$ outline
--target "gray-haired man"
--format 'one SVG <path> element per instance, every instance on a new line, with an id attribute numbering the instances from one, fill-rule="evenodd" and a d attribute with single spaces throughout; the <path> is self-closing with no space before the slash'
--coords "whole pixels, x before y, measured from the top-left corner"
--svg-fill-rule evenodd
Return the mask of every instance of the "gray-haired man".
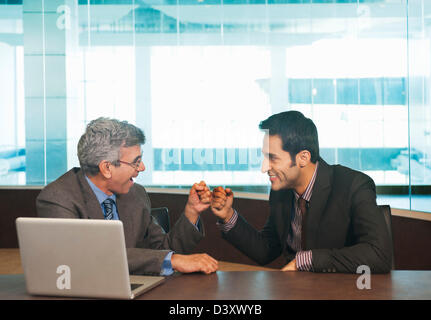
<path id="1" fill-rule="evenodd" d="M 45 187 L 38 196 L 36 203 L 38 215 L 44 217 L 95 219 L 119 219 L 123 222 L 130 273 L 135 274 L 154 274 L 169 275 L 175 270 L 182 272 L 197 272 L 211 273 L 217 270 L 217 261 L 206 254 L 184 254 L 191 252 L 203 236 L 203 226 L 198 216 L 210 206 L 211 194 L 205 183 L 193 184 L 184 211 L 171 231 L 167 234 L 156 224 L 150 214 L 151 204 L 145 188 L 133 181 L 145 168 L 142 158 L 141 145 L 145 143 L 145 136 L 139 128 L 126 122 L 105 118 L 99 118 L 89 123 L 78 144 L 78 156 L 81 167 L 72 169 L 56 180 Z"/>

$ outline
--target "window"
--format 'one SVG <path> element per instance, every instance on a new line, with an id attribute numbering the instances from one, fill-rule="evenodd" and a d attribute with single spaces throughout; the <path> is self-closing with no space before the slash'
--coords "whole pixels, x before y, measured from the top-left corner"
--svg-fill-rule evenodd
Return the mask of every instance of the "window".
<path id="1" fill-rule="evenodd" d="M 145 186 L 182 187 L 204 179 L 211 185 L 226 185 L 238 190 L 267 193 L 268 178 L 260 172 L 262 134 L 258 129 L 259 122 L 272 114 L 287 110 L 298 110 L 314 120 L 318 128 L 322 157 L 329 163 L 345 165 L 369 174 L 378 185 L 379 201 L 398 207 L 426 211 L 431 207 L 431 109 L 429 100 L 430 62 L 430 40 L 427 31 L 429 2 L 424 0 L 321 0 L 227 0 L 184 0 L 138 1 L 134 0 L 74 1 L 62 6 L 44 1 L 0 1 L 0 112 L 0 185 L 45 185 L 78 164 L 76 145 L 88 122 L 102 115 L 132 122 L 143 129 L 148 139 L 143 151 L 147 169 L 137 180 Z"/>

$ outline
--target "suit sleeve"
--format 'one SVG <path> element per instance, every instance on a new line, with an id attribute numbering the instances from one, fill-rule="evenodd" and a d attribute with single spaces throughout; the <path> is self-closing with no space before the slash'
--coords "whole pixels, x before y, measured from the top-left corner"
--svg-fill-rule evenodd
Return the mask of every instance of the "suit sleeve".
<path id="1" fill-rule="evenodd" d="M 390 272 L 391 268 L 392 254 L 392 247 L 384 218 L 376 203 L 375 184 L 369 177 L 362 175 L 357 175 L 352 184 L 351 201 L 351 221 L 353 237 L 355 244 L 348 247 L 329 249 L 312 249 L 312 255 L 313 259 L 312 266 L 314 272 L 331 272 L 356 273 L 357 269 L 360 265 L 365 265 L 369 267 L 372 273 L 385 273 Z"/>
<path id="2" fill-rule="evenodd" d="M 271 214 L 268 218 L 263 229 L 258 231 L 253 227 L 239 214 L 236 224 L 231 230 L 225 233 L 222 233 L 222 237 L 229 242 L 246 255 L 258 263 L 262 265 L 268 264 L 279 256 L 282 250 L 280 242 L 277 234 L 276 227 L 275 215 Z"/>
<path id="3" fill-rule="evenodd" d="M 202 239 L 205 234 L 204 227 L 201 219 L 199 219 L 199 229 L 203 231 L 198 231 L 196 227 L 188 220 L 184 213 L 182 213 L 172 229 L 168 234 L 169 236 L 169 245 L 171 249 L 178 253 L 190 253 Z"/>
<path id="4" fill-rule="evenodd" d="M 151 212 L 151 203 L 147 193 L 143 189 L 143 194 L 139 197 L 144 200 L 142 212 L 144 216 L 142 220 L 143 222 L 142 232 L 143 238 L 139 247 L 144 247 L 161 250 L 172 250 L 178 253 L 190 253 L 204 236 L 204 228 L 200 218 L 199 225 L 201 231 L 203 232 L 198 231 L 194 225 L 187 219 L 184 213 L 181 214 L 175 224 L 167 234 L 164 231 L 158 224 L 156 219 L 150 214 L 145 218 L 146 212 Z"/>
<path id="5" fill-rule="evenodd" d="M 164 232 L 160 226 L 154 221 L 155 219 L 150 214 L 148 218 L 143 217 L 143 221 L 150 220 L 150 222 L 144 222 L 139 231 L 141 235 L 136 244 L 135 247 L 127 247 L 127 256 L 129 269 L 129 273 L 137 275 L 142 274 L 155 275 L 159 275 L 161 274 L 163 262 L 165 258 L 171 250 L 169 246 L 168 236 Z"/>
<path id="6" fill-rule="evenodd" d="M 176 253 L 183 254 L 191 253 L 192 251 L 203 237 L 204 233 L 198 231 L 194 225 L 187 219 L 183 212 L 168 234 L 162 229 L 158 224 L 155 218 L 150 214 L 151 210 L 151 205 L 150 200 L 145 190 L 142 190 L 143 194 L 138 197 L 144 200 L 141 210 L 142 212 L 142 225 L 140 229 L 140 235 L 135 248 L 128 248 L 127 251 L 130 273 L 137 274 L 160 274 L 164 260 L 168 253 L 172 251 Z M 203 231 L 203 225 L 200 218 L 199 227 Z"/>
<path id="7" fill-rule="evenodd" d="M 188 219 L 182 214 L 177 222 L 170 232 L 167 235 L 160 226 L 155 222 L 155 218 L 150 215 L 150 223 L 147 229 L 143 230 L 143 239 L 137 243 L 136 248 L 127 248 L 127 254 L 129 266 L 129 272 L 132 274 L 149 274 L 160 275 L 165 257 L 172 251 L 175 253 L 184 254 L 190 253 L 204 236 L 188 221 Z"/>
<path id="8" fill-rule="evenodd" d="M 148 225 L 146 230 L 143 230 L 143 239 L 138 243 L 137 247 L 144 248 L 144 247 L 159 250 L 171 250 L 181 254 L 186 254 L 191 252 L 202 238 L 203 238 L 204 234 L 198 231 L 192 223 L 182 214 L 170 232 L 166 234 L 163 230 L 157 223 L 154 217 L 150 216 L 150 222 Z"/>

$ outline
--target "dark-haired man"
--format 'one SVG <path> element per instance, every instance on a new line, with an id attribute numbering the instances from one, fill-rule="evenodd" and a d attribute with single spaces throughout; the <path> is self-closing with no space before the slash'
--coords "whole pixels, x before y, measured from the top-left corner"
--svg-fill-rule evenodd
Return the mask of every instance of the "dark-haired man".
<path id="1" fill-rule="evenodd" d="M 233 200 L 233 192 L 214 192 L 211 207 L 212 211 L 218 218 L 223 237 L 247 255 L 262 265 L 270 262 L 283 254 L 287 263 L 282 271 L 294 271 L 335 272 L 356 273 L 358 265 L 367 265 L 373 273 L 385 273 L 391 270 L 392 247 L 383 216 L 376 203 L 375 185 L 372 179 L 360 172 L 338 165 L 328 165 L 319 155 L 319 149 L 317 129 L 312 121 L 296 111 L 289 111 L 274 115 L 260 123 L 260 129 L 265 130 L 263 149 L 264 160 L 262 166 L 262 172 L 267 173 L 271 182 L 270 205 L 270 215 L 263 229 L 258 231 L 247 223 L 245 219 L 232 208 Z"/>

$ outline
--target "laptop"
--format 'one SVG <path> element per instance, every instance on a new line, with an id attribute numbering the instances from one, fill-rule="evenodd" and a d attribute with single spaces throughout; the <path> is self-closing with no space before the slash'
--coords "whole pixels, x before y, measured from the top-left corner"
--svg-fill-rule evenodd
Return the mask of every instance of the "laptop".
<path id="1" fill-rule="evenodd" d="M 132 299 L 162 283 L 165 278 L 160 276 L 129 276 L 124 234 L 122 221 L 116 220 L 101 220 L 46 218 L 16 218 L 16 224 L 21 258 L 28 293 L 34 295 L 64 296 L 88 298 Z"/>

